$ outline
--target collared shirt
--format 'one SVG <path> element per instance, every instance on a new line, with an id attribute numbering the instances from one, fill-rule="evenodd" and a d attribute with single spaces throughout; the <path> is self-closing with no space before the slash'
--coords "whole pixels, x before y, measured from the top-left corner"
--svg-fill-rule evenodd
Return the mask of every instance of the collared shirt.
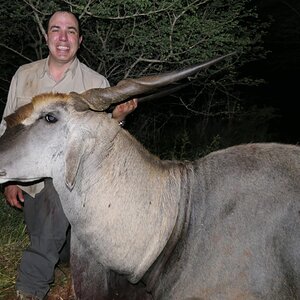
<path id="1" fill-rule="evenodd" d="M 60 81 L 56 82 L 49 73 L 48 61 L 50 57 L 27 64 L 23 65 L 18 69 L 13 77 L 11 82 L 6 105 L 3 115 L 4 117 L 14 112 L 18 108 L 30 102 L 33 97 L 39 94 L 47 92 L 55 92 L 68 93 L 73 91 L 79 93 L 92 88 L 102 88 L 110 86 L 108 80 L 103 76 L 88 67 L 77 59 L 76 57 Z M 43 185 L 42 183 L 30 186 L 21 188 L 33 196 L 42 189 Z M 0 136 L 4 133 L 6 126 L 4 119 L 3 119 L 0 125 Z"/>

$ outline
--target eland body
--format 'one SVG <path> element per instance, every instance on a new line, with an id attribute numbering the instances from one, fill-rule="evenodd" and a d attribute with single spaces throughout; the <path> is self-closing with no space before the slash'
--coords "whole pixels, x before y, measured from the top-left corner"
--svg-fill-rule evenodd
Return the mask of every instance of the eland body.
<path id="1" fill-rule="evenodd" d="M 300 299 L 300 147 L 273 143 L 241 145 L 218 151 L 192 162 L 164 161 L 151 154 L 134 138 L 105 113 L 90 108 L 91 91 L 83 94 L 44 94 L 35 97 L 32 102 L 6 118 L 8 128 L 0 140 L 0 182 L 13 181 L 29 181 L 51 177 L 61 200 L 63 208 L 72 228 L 72 273 L 77 299 L 124 299 L 122 295 L 130 293 L 128 299 L 142 299 L 137 292 L 142 282 L 149 293 L 149 299 L 177 300 L 200 299 L 214 300 L 239 299 Z M 131 286 L 119 284 L 118 276 L 129 281 Z M 106 94 L 111 91 L 104 89 Z"/>

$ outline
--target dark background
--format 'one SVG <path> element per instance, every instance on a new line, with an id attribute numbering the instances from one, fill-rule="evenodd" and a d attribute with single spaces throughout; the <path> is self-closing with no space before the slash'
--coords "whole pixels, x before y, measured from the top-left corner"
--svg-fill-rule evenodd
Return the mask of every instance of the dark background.
<path id="1" fill-rule="evenodd" d="M 259 9 L 260 17 L 264 19 L 270 18 L 273 20 L 268 34 L 265 39 L 265 48 L 271 51 L 266 61 L 261 61 L 251 64 L 248 71 L 254 75 L 256 74 L 266 80 L 267 84 L 260 88 L 255 89 L 252 95 L 253 98 L 264 99 L 265 104 L 273 106 L 276 108 L 279 115 L 273 123 L 274 128 L 279 132 L 281 141 L 291 143 L 300 143 L 299 127 L 299 95 L 300 79 L 299 75 L 300 67 L 300 0 L 279 1 L 275 0 L 265 0 L 263 1 L 257 1 Z"/>
<path id="2" fill-rule="evenodd" d="M 247 100 L 261 107 L 275 107 L 276 118 L 272 119 L 271 123 L 272 131 L 277 133 L 276 138 L 272 139 L 274 141 L 290 143 L 296 144 L 300 142 L 298 108 L 298 88 L 300 84 L 299 72 L 300 66 L 300 0 L 251 0 L 248 5 L 256 4 L 258 8 L 259 17 L 262 21 L 267 20 L 271 20 L 271 26 L 268 30 L 269 32 L 264 38 L 264 47 L 270 51 L 266 60 L 257 61 L 248 65 L 245 72 L 254 78 L 265 78 L 266 84 L 256 88 L 250 88 L 245 91 Z M 247 129 L 251 130 L 246 122 L 246 126 L 240 128 L 235 124 L 232 126 L 238 131 L 245 135 Z M 2 113 L 6 97 L 6 88 L 0 103 L 0 113 Z M 133 124 L 133 127 L 140 128 L 142 123 L 139 119 L 139 124 Z M 223 125 L 218 125 L 216 132 L 221 132 Z M 7 82 L 4 84 L 7 86 L 11 76 L 7 76 Z M 248 133 L 250 137 L 247 141 L 257 141 L 251 139 L 252 135 Z M 18 64 L 12 61 L 16 69 Z M 131 119 L 137 119 L 138 113 Z M 10 58 L 12 53 L 8 51 Z M 3 51 L 8 49 L 0 48 Z M 253 119 L 254 122 L 259 119 Z M 267 119 L 266 123 L 270 124 Z M 263 131 L 262 125 L 260 130 Z M 204 132 L 209 135 L 208 131 Z M 27 64 L 27 61 L 22 62 Z"/>

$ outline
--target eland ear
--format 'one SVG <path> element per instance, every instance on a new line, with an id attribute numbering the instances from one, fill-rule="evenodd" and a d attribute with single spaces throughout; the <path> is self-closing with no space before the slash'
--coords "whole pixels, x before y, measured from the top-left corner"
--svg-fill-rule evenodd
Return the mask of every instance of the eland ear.
<path id="1" fill-rule="evenodd" d="M 85 151 L 85 143 L 84 143 L 77 137 L 72 137 L 69 142 L 66 153 L 65 160 L 65 182 L 69 190 L 72 190 L 75 184 L 76 178 L 78 171 L 83 155 Z"/>

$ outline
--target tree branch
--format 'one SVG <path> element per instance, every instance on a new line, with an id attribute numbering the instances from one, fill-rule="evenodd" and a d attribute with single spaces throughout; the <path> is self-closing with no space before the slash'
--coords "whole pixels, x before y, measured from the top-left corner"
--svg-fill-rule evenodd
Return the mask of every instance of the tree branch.
<path id="1" fill-rule="evenodd" d="M 35 19 L 39 27 L 39 28 L 43 35 L 44 36 L 46 35 L 46 31 L 45 30 L 42 23 L 44 23 L 40 20 L 39 15 L 40 14 L 44 15 L 43 14 L 43 13 L 36 8 L 32 3 L 30 0 L 23 0 L 24 2 L 32 8 Z"/>
<path id="2" fill-rule="evenodd" d="M 23 55 L 23 54 L 8 46 L 2 43 L 0 43 L 0 47 L 1 46 L 9 50 L 18 55 L 26 60 L 30 62 L 32 62 L 32 59 L 28 58 L 28 57 Z"/>

